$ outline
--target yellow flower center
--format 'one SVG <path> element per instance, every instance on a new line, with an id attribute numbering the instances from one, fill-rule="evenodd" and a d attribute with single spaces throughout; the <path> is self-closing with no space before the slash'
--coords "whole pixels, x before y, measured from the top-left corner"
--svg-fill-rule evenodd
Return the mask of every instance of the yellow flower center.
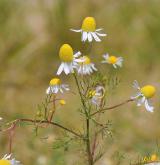
<path id="1" fill-rule="evenodd" d="M 59 56 L 61 60 L 61 61 L 66 62 L 72 62 L 73 60 L 73 51 L 72 47 L 68 44 L 63 44 L 60 49 L 59 52 Z"/>
<path id="2" fill-rule="evenodd" d="M 83 21 L 82 26 L 82 30 L 88 32 L 92 32 L 96 30 L 96 22 L 94 18 L 92 17 L 86 17 Z"/>
<path id="3" fill-rule="evenodd" d="M 51 87 L 52 86 L 56 85 L 60 85 L 61 84 L 61 80 L 58 78 L 53 78 L 50 82 Z"/>
<path id="4" fill-rule="evenodd" d="M 88 56 L 84 56 L 82 57 L 84 61 L 82 62 L 78 62 L 82 65 L 86 64 L 86 65 L 91 63 L 91 61 L 89 57 Z"/>
<path id="5" fill-rule="evenodd" d="M 111 56 L 108 58 L 108 62 L 111 64 L 115 64 L 117 61 L 117 57 L 113 56 Z"/>
<path id="6" fill-rule="evenodd" d="M 141 92 L 146 98 L 150 98 L 154 96 L 156 91 L 155 87 L 151 85 L 147 85 L 141 88 Z"/>
<path id="7" fill-rule="evenodd" d="M 67 102 L 63 99 L 62 99 L 58 102 L 62 105 L 65 105 L 66 103 Z"/>
<path id="8" fill-rule="evenodd" d="M 156 154 L 152 154 L 154 155 L 151 155 L 151 161 L 157 161 L 158 159 L 157 155 Z"/>
<path id="9" fill-rule="evenodd" d="M 96 92 L 95 90 L 90 90 L 88 93 L 88 97 L 91 98 L 94 96 L 95 96 Z"/>
<path id="10" fill-rule="evenodd" d="M 11 165 L 11 164 L 9 160 L 2 160 L 4 159 L 0 160 L 0 165 Z"/>

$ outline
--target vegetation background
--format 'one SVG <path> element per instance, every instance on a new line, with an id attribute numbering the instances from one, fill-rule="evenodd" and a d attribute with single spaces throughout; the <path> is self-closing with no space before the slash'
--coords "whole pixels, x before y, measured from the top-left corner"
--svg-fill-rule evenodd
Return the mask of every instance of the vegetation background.
<path id="1" fill-rule="evenodd" d="M 117 164 L 120 162 L 128 165 L 130 160 L 136 160 L 138 156 L 142 157 L 148 154 L 158 152 L 158 140 L 160 137 L 160 121 L 159 104 L 160 65 L 160 0 L 154 0 L 74 0 L 0 0 L 0 115 L 5 121 L 9 121 L 19 117 L 25 117 L 32 118 L 36 112 L 38 103 L 42 102 L 45 96 L 45 89 L 47 88 L 49 80 L 54 76 L 59 65 L 58 52 L 60 46 L 64 43 L 70 43 L 75 50 L 81 50 L 80 34 L 74 33 L 69 30 L 71 28 L 80 28 L 83 18 L 87 16 L 93 16 L 96 18 L 98 27 L 103 27 L 108 36 L 100 43 L 94 43 L 92 51 L 92 59 L 103 72 L 106 76 L 108 71 L 108 66 L 100 66 L 101 55 L 106 52 L 124 57 L 124 67 L 116 73 L 120 81 L 118 87 L 110 93 L 107 102 L 109 106 L 129 98 L 134 92 L 131 85 L 134 79 L 139 81 L 141 85 L 148 84 L 152 84 L 156 86 L 157 90 L 157 94 L 154 100 L 155 110 L 154 114 L 148 113 L 143 107 L 138 109 L 134 103 L 124 106 L 117 110 L 105 113 L 103 120 L 112 120 L 113 126 L 113 138 L 107 138 L 106 143 L 105 154 L 102 160 L 96 164 L 107 165 Z M 38 137 L 34 135 L 32 126 L 17 128 L 14 140 L 14 147 L 13 151 L 18 159 L 22 161 L 24 165 L 59 165 L 68 164 L 73 165 L 78 161 L 80 151 L 71 146 L 71 150 L 64 151 L 63 149 L 53 150 L 53 143 L 60 132 L 55 128 L 49 128 L 39 132 Z M 72 97 L 69 95 L 64 95 L 68 105 L 59 108 L 55 116 L 55 120 L 73 128 L 81 128 L 82 122 L 77 110 L 79 106 L 78 97 Z M 7 136 L 0 133 L 0 155 L 5 154 L 8 150 Z M 72 77 L 64 76 L 63 80 L 72 85 L 74 91 L 75 85 Z"/>

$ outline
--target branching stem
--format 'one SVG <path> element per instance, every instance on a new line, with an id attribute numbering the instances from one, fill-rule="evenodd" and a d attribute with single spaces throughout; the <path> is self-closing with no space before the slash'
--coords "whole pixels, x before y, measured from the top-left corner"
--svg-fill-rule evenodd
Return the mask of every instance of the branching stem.
<path id="1" fill-rule="evenodd" d="M 11 127 L 6 129 L 7 130 L 2 130 L 3 132 L 10 131 L 13 127 L 14 125 L 14 127 L 19 123 L 23 122 L 27 122 L 39 124 L 49 124 L 60 128 L 76 136 L 77 137 L 81 138 L 82 139 L 84 138 L 79 134 L 72 130 L 57 123 L 51 121 L 45 120 L 36 120 L 30 119 L 22 118 L 20 119 L 16 119 L 13 123 Z"/>
<path id="2" fill-rule="evenodd" d="M 104 108 L 95 112 L 90 115 L 91 116 L 93 116 L 99 113 L 103 113 L 108 110 L 112 110 L 117 108 L 121 106 L 130 102 L 135 101 L 133 99 L 129 99 L 119 104 L 109 107 Z"/>

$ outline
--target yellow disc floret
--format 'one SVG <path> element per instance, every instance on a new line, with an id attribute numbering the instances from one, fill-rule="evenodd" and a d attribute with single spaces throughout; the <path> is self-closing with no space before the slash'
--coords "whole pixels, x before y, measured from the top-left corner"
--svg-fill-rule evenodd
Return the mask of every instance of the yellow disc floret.
<path id="1" fill-rule="evenodd" d="M 156 154 L 152 154 L 154 155 L 151 155 L 151 161 L 157 161 L 158 159 L 157 155 Z"/>
<path id="2" fill-rule="evenodd" d="M 62 99 L 59 101 L 60 105 L 65 105 L 66 103 L 67 102 L 63 99 Z"/>
<path id="3" fill-rule="evenodd" d="M 59 56 L 61 60 L 61 61 L 66 62 L 72 62 L 73 60 L 73 51 L 72 47 L 68 44 L 63 44 L 60 49 L 59 52 Z"/>
<path id="4" fill-rule="evenodd" d="M 60 85 L 61 84 L 61 80 L 58 78 L 53 78 L 52 80 L 51 78 L 50 85 L 52 86 L 56 85 Z"/>
<path id="5" fill-rule="evenodd" d="M 82 65 L 86 65 L 91 63 L 91 61 L 89 57 L 87 56 L 83 56 L 82 59 L 85 61 L 82 62 L 78 62 Z"/>
<path id="6" fill-rule="evenodd" d="M 155 87 L 151 85 L 147 85 L 141 88 L 141 92 L 146 98 L 150 98 L 154 96 L 156 91 Z"/>
<path id="7" fill-rule="evenodd" d="M 8 160 L 3 159 L 1 160 L 0 161 L 0 165 L 11 165 L 11 162 Z"/>
<path id="8" fill-rule="evenodd" d="M 82 30 L 88 32 L 94 32 L 96 29 L 96 22 L 94 18 L 92 17 L 86 17 L 83 21 L 82 26 Z"/>
<path id="9" fill-rule="evenodd" d="M 117 57 L 113 56 L 111 56 L 108 58 L 108 62 L 111 64 L 115 64 L 117 61 Z"/>
<path id="10" fill-rule="evenodd" d="M 84 56 L 84 62 L 82 63 L 86 64 L 90 64 L 91 62 L 90 58 L 88 56 Z"/>
<path id="11" fill-rule="evenodd" d="M 94 90 L 90 90 L 88 93 L 88 97 L 91 98 L 96 95 L 96 91 Z"/>

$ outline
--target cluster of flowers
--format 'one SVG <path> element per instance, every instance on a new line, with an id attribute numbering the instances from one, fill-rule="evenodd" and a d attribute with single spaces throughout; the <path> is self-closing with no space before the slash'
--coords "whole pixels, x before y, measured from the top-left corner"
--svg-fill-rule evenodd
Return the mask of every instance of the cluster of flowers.
<path id="1" fill-rule="evenodd" d="M 81 56 L 81 52 L 74 53 L 72 47 L 68 44 L 63 44 L 60 48 L 59 53 L 59 57 L 61 61 L 61 63 L 59 67 L 57 72 L 57 76 L 55 78 L 51 79 L 49 86 L 46 91 L 47 94 L 56 94 L 60 92 L 63 93 L 64 91 L 68 91 L 70 90 L 68 85 L 67 84 L 63 84 L 58 76 L 63 72 L 67 75 L 72 74 L 76 72 L 81 75 L 89 75 L 98 70 L 95 66 L 95 65 L 87 55 Z M 82 35 L 81 39 L 83 43 L 87 41 L 90 42 L 94 41 L 99 42 L 101 41 L 100 37 L 103 37 L 107 35 L 99 32 L 103 29 L 96 29 L 96 22 L 94 18 L 92 17 L 87 17 L 83 20 L 82 25 L 80 30 L 76 30 L 72 29 L 71 30 L 75 32 L 80 32 Z M 154 86 L 150 85 L 143 86 L 142 88 L 139 86 L 137 81 L 136 80 L 132 86 L 138 90 L 138 93 L 134 96 L 130 98 L 134 100 L 136 99 L 137 101 L 137 106 L 142 106 L 140 105 L 144 104 L 147 111 L 152 112 L 153 112 L 154 108 L 150 103 L 150 98 L 152 98 L 155 94 L 156 90 Z M 95 89 L 89 92 L 89 98 L 91 98 L 92 103 L 96 105 L 99 105 L 101 99 L 104 95 L 104 90 L 105 90 L 103 86 L 96 86 Z M 102 63 L 112 64 L 115 69 L 118 67 L 122 67 L 123 59 L 122 57 L 118 57 L 111 55 L 111 56 L 107 53 L 103 55 L 104 61 L 103 59 Z M 0 161 L 0 165 L 20 165 L 20 162 L 11 157 L 11 155 L 5 155 Z M 60 100 L 60 104 L 63 105 L 65 104 L 65 100 Z M 1 116 L 0 120 L 2 120 Z"/>
<path id="2" fill-rule="evenodd" d="M 91 60 L 89 56 L 85 55 L 82 56 L 80 51 L 73 53 L 73 51 L 72 47 L 68 44 L 63 44 L 60 48 L 59 53 L 59 57 L 61 61 L 61 63 L 59 67 L 57 72 L 57 76 L 58 76 L 63 72 L 67 75 L 76 72 L 81 75 L 89 75 L 96 71 L 97 71 L 97 69 L 94 64 Z M 105 34 L 103 34 L 99 32 L 103 29 L 96 29 L 96 22 L 94 18 L 92 17 L 87 17 L 83 20 L 82 24 L 81 29 L 77 30 L 71 29 L 72 31 L 81 33 L 81 41 L 84 42 L 93 42 L 95 39 L 96 43 L 101 41 L 100 37 L 108 36 Z M 155 94 L 156 90 L 154 86 L 150 85 L 146 85 L 141 88 L 138 84 L 137 80 L 133 83 L 133 87 L 137 89 L 138 93 L 130 99 L 137 100 L 137 106 L 140 106 L 144 104 L 147 111 L 152 112 L 153 112 L 154 108 L 151 104 L 150 102 L 150 98 L 152 98 Z M 65 84 L 62 84 L 60 78 L 56 77 L 50 81 L 50 85 L 46 91 L 47 94 L 51 94 L 51 93 L 55 94 L 59 92 L 59 90 L 62 94 L 64 90 L 69 90 L 69 86 Z M 111 55 L 111 56 L 107 53 L 103 55 L 104 61 L 103 59 L 102 63 L 112 64 L 115 69 L 118 67 L 122 67 L 123 59 L 123 57 L 118 57 Z M 96 87 L 96 88 L 93 93 L 93 90 L 92 93 L 92 103 L 98 105 L 100 98 L 102 98 L 103 92 L 103 87 Z"/>

